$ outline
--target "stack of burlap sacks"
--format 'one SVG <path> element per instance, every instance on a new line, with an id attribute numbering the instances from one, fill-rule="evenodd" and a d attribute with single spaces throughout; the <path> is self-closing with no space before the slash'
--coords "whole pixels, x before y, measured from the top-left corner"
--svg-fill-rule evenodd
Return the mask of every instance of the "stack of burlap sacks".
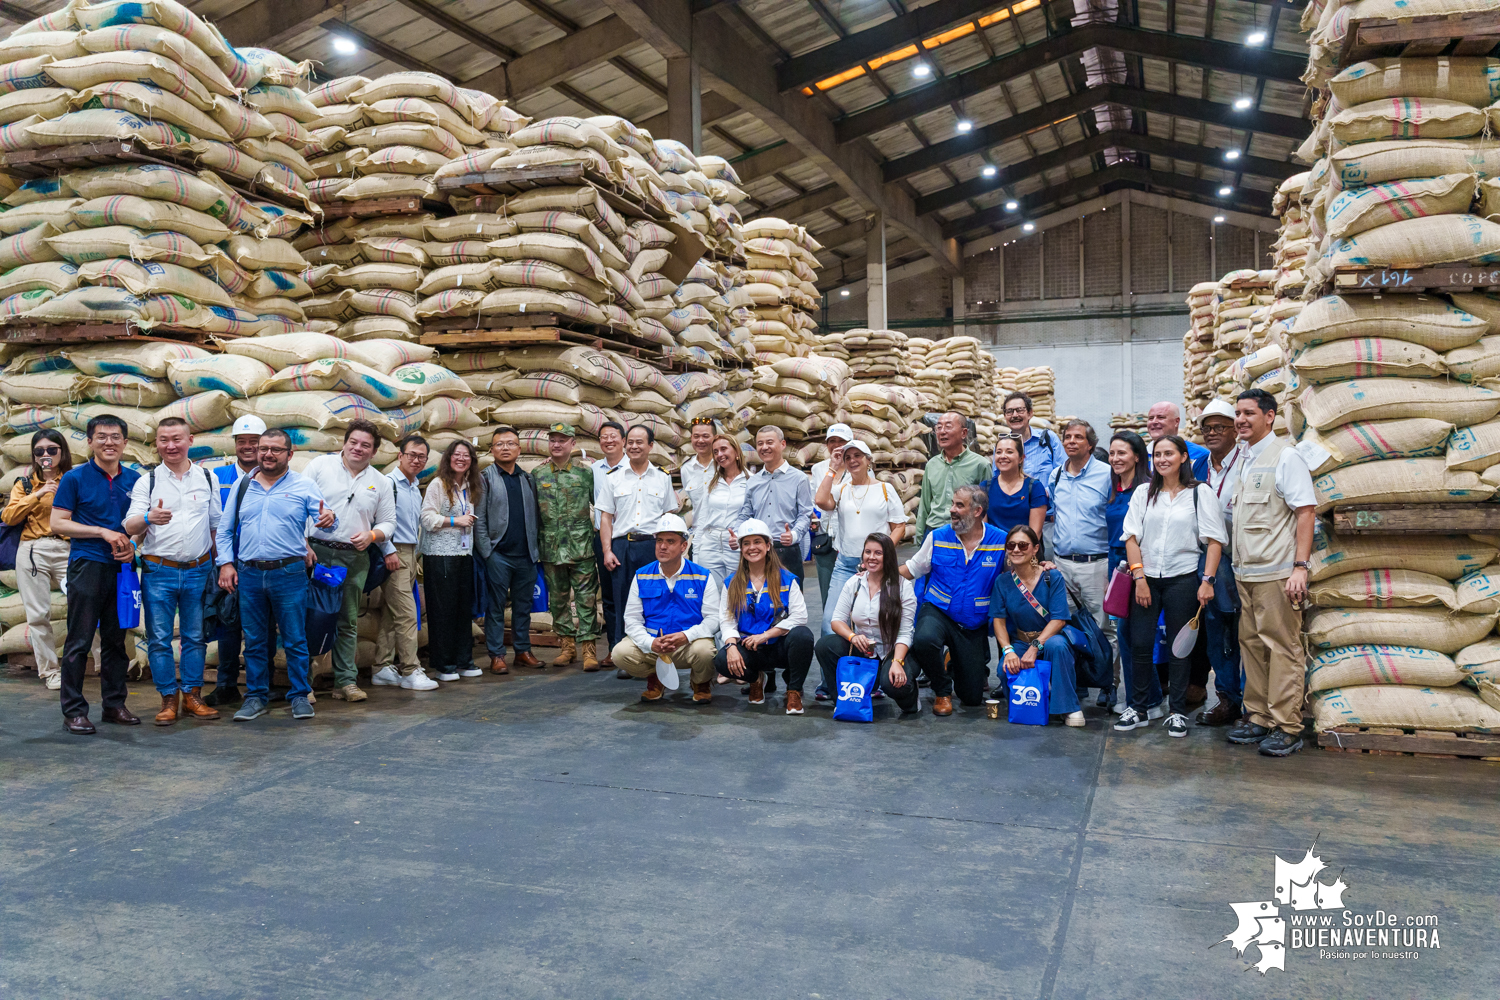
<path id="1" fill-rule="evenodd" d="M 829 457 L 823 439 L 829 426 L 835 422 L 835 404 L 849 391 L 849 365 L 840 359 L 810 355 L 803 357 L 787 357 L 755 368 L 745 424 L 752 432 L 768 425 L 782 429 L 788 442 L 789 454 L 795 454 L 797 461 L 806 466 Z"/>
<path id="2" fill-rule="evenodd" d="M 1217 280 L 1195 284 L 1186 296 L 1189 309 L 1189 329 L 1184 336 L 1183 391 L 1186 413 L 1191 416 L 1198 414 L 1213 399 L 1213 388 L 1208 373 L 1212 362 L 1215 319 L 1215 309 L 1221 295 L 1221 283 Z"/>
<path id="3" fill-rule="evenodd" d="M 1266 337 L 1272 323 L 1273 306 L 1276 301 L 1273 289 L 1275 273 L 1243 269 L 1227 273 L 1219 282 L 1213 305 L 1211 353 L 1204 374 L 1209 399 L 1222 399 L 1231 403 L 1242 389 L 1242 359 Z M 1286 388 L 1284 381 L 1260 386 L 1276 394 Z M 1202 409 L 1198 407 L 1189 409 L 1189 416 L 1196 419 Z"/>
<path id="4" fill-rule="evenodd" d="M 753 317 L 747 325 L 756 364 L 770 364 L 789 357 L 803 357 L 811 354 L 818 344 L 814 314 L 818 308 L 820 295 L 815 285 L 818 263 L 814 252 L 823 248 L 803 227 L 775 218 L 757 218 L 741 227 L 747 268 L 739 275 L 740 287 L 751 298 Z"/>
<path id="5" fill-rule="evenodd" d="M 1109 421 L 1108 426 L 1111 434 L 1121 431 L 1131 431 L 1144 437 L 1147 432 L 1146 427 L 1147 414 L 1143 412 L 1131 412 L 1127 413 L 1113 413 Z"/>
<path id="6" fill-rule="evenodd" d="M 1272 210 L 1279 220 L 1278 239 L 1272 244 L 1273 258 L 1277 273 L 1273 291 L 1278 298 L 1299 298 L 1306 283 L 1304 268 L 1309 254 L 1314 248 L 1315 241 L 1312 235 L 1310 199 L 1304 203 L 1303 197 L 1311 172 L 1303 171 L 1288 178 L 1279 185 L 1273 199 Z"/>
<path id="7" fill-rule="evenodd" d="M 898 331 L 857 328 L 827 338 L 838 337 L 840 349 L 847 354 L 850 376 L 848 390 L 836 401 L 835 420 L 849 424 L 858 438 L 871 447 L 873 463 L 878 466 L 916 467 L 926 464 L 927 451 L 919 433 L 926 429 L 919 423 L 923 412 L 910 365 L 907 335 Z"/>

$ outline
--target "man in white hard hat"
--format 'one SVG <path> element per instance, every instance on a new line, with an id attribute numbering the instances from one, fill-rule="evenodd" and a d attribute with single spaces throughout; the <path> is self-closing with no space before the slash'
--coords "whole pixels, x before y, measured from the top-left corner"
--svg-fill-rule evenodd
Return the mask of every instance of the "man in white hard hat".
<path id="1" fill-rule="evenodd" d="M 1216 705 L 1197 714 L 1197 722 L 1202 725 L 1216 726 L 1236 723 L 1242 715 L 1242 680 L 1238 635 L 1239 601 L 1230 557 L 1220 560 L 1215 582 L 1215 597 L 1206 607 L 1204 640 L 1208 662 L 1213 671 L 1217 697 Z M 1216 493 L 1225 511 L 1226 533 L 1232 535 L 1232 511 L 1236 485 L 1246 459 L 1246 449 L 1236 435 L 1234 406 L 1222 399 L 1214 399 L 1201 412 L 1199 423 L 1208 452 L 1206 481 Z M 1190 678 L 1189 701 L 1206 699 L 1206 692 L 1200 687 L 1207 678 Z"/>
<path id="2" fill-rule="evenodd" d="M 268 428 L 260 417 L 247 414 L 237 419 L 231 429 L 235 450 L 235 463 L 214 466 L 211 470 L 219 489 L 220 510 L 226 505 L 233 489 L 244 475 L 253 475 L 259 467 L 259 438 Z M 217 678 L 215 688 L 202 699 L 209 706 L 240 704 L 241 698 L 238 686 L 243 638 L 240 626 L 237 622 L 233 627 L 220 625 L 215 636 L 218 653 Z M 270 648 L 274 651 L 277 644 L 274 620 L 270 625 Z"/>
<path id="3" fill-rule="evenodd" d="M 816 530 L 813 537 L 813 557 L 816 564 L 821 598 L 827 600 L 838 555 L 837 547 L 838 511 L 821 511 L 814 504 L 814 516 L 818 518 Z M 840 486 L 849 480 L 850 475 L 843 462 L 843 451 L 854 439 L 854 432 L 847 423 L 835 423 L 828 428 L 825 440 L 829 458 L 814 464 L 809 476 L 814 496 L 830 472 L 834 473 L 831 488 L 836 495 Z M 820 635 L 830 634 L 829 626 L 825 620 Z M 819 687 L 820 693 L 830 696 Z"/>
<path id="4" fill-rule="evenodd" d="M 650 703 L 664 698 L 666 690 L 657 667 L 660 659 L 671 664 L 661 672 L 683 668 L 690 670 L 693 704 L 707 705 L 711 698 L 715 648 L 712 636 L 718 631 L 722 589 L 706 568 L 685 559 L 689 535 L 685 521 L 673 512 L 658 516 L 654 538 L 657 560 L 641 568 L 631 581 L 623 617 L 624 636 L 612 650 L 613 663 L 633 677 L 648 679 L 641 699 Z M 675 689 L 675 672 L 668 677 Z"/>

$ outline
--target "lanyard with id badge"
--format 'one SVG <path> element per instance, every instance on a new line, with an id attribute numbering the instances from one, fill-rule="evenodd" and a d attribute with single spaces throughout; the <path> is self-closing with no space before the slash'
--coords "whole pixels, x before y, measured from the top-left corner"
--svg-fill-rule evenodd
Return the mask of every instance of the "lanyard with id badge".
<path id="1" fill-rule="evenodd" d="M 468 489 L 461 490 L 458 516 L 462 517 L 470 513 Z M 472 542 L 472 529 L 461 529 L 460 548 L 466 553 L 470 550 Z"/>

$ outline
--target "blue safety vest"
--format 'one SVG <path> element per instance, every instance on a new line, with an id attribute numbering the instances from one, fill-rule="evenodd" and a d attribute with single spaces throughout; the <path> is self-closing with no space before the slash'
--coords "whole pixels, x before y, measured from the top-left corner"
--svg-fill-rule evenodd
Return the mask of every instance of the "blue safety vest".
<path id="1" fill-rule="evenodd" d="M 637 572 L 636 580 L 647 631 L 654 636 L 669 635 L 687 630 L 703 622 L 702 605 L 711 576 L 708 569 L 685 559 L 674 589 L 669 587 L 658 562 L 653 562 Z"/>
<path id="2" fill-rule="evenodd" d="M 778 616 L 768 590 L 760 595 L 753 604 L 737 609 L 737 629 L 741 636 L 757 635 L 772 627 Z M 781 568 L 780 589 L 781 607 L 784 613 L 789 610 L 791 589 L 798 584 L 796 577 L 787 569 Z M 736 574 L 731 574 L 726 581 L 726 592 L 734 579 Z M 746 584 L 747 604 L 751 588 Z"/>
<path id="3" fill-rule="evenodd" d="M 232 488 L 239 478 L 239 470 L 237 462 L 224 466 L 218 466 L 211 470 L 219 486 L 220 493 L 221 509 L 227 509 L 229 499 Z"/>
<path id="4" fill-rule="evenodd" d="M 932 564 L 925 592 L 926 600 L 945 612 L 960 626 L 973 629 L 983 626 L 989 618 L 990 593 L 995 579 L 1004 567 L 1004 531 L 986 523 L 983 537 L 971 560 L 967 561 L 963 545 L 951 525 L 933 530 Z"/>

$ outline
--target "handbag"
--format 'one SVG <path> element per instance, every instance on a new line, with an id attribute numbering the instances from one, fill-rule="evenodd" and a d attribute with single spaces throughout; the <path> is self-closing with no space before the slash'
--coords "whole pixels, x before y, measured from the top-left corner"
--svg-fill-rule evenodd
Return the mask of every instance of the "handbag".
<path id="1" fill-rule="evenodd" d="M 1044 726 L 1048 723 L 1048 711 L 1050 695 L 1050 661 L 1037 660 L 1029 667 L 1024 668 L 1014 675 L 1008 675 L 1007 682 L 1009 696 L 1008 721 L 1013 724 Z"/>
<path id="2" fill-rule="evenodd" d="M 531 609 L 531 613 L 535 614 L 546 613 L 550 610 L 549 596 L 544 574 L 539 569 L 534 587 Z"/>
<path id="3" fill-rule="evenodd" d="M 844 656 L 837 661 L 836 668 L 837 697 L 833 714 L 834 720 L 869 723 L 873 720 L 872 693 L 878 677 L 879 661 L 869 658 L 854 656 Z"/>
<path id="4" fill-rule="evenodd" d="M 363 594 L 369 594 L 383 585 L 392 574 L 385 564 L 385 556 L 376 544 L 370 544 L 367 549 L 369 564 L 363 589 Z"/>
<path id="5" fill-rule="evenodd" d="M 0 525 L 0 570 L 15 570 L 18 552 L 25 526 L 25 519 L 21 523 Z M 28 475 L 22 478 L 24 495 L 29 495 L 33 490 L 32 478 Z"/>
<path id="6" fill-rule="evenodd" d="M 315 657 L 331 651 L 335 644 L 343 600 L 342 590 L 347 571 L 345 567 L 316 565 L 311 572 L 307 594 L 306 639 L 309 657 Z"/>
<path id="7" fill-rule="evenodd" d="M 118 571 L 116 601 L 117 619 L 119 627 L 124 630 L 134 629 L 140 626 L 142 614 L 140 581 L 134 566 L 128 563 L 122 563 Z"/>
<path id="8" fill-rule="evenodd" d="M 1115 567 L 1103 600 L 1103 609 L 1107 615 L 1117 618 L 1128 618 L 1130 613 L 1133 579 L 1128 571 Z"/>

